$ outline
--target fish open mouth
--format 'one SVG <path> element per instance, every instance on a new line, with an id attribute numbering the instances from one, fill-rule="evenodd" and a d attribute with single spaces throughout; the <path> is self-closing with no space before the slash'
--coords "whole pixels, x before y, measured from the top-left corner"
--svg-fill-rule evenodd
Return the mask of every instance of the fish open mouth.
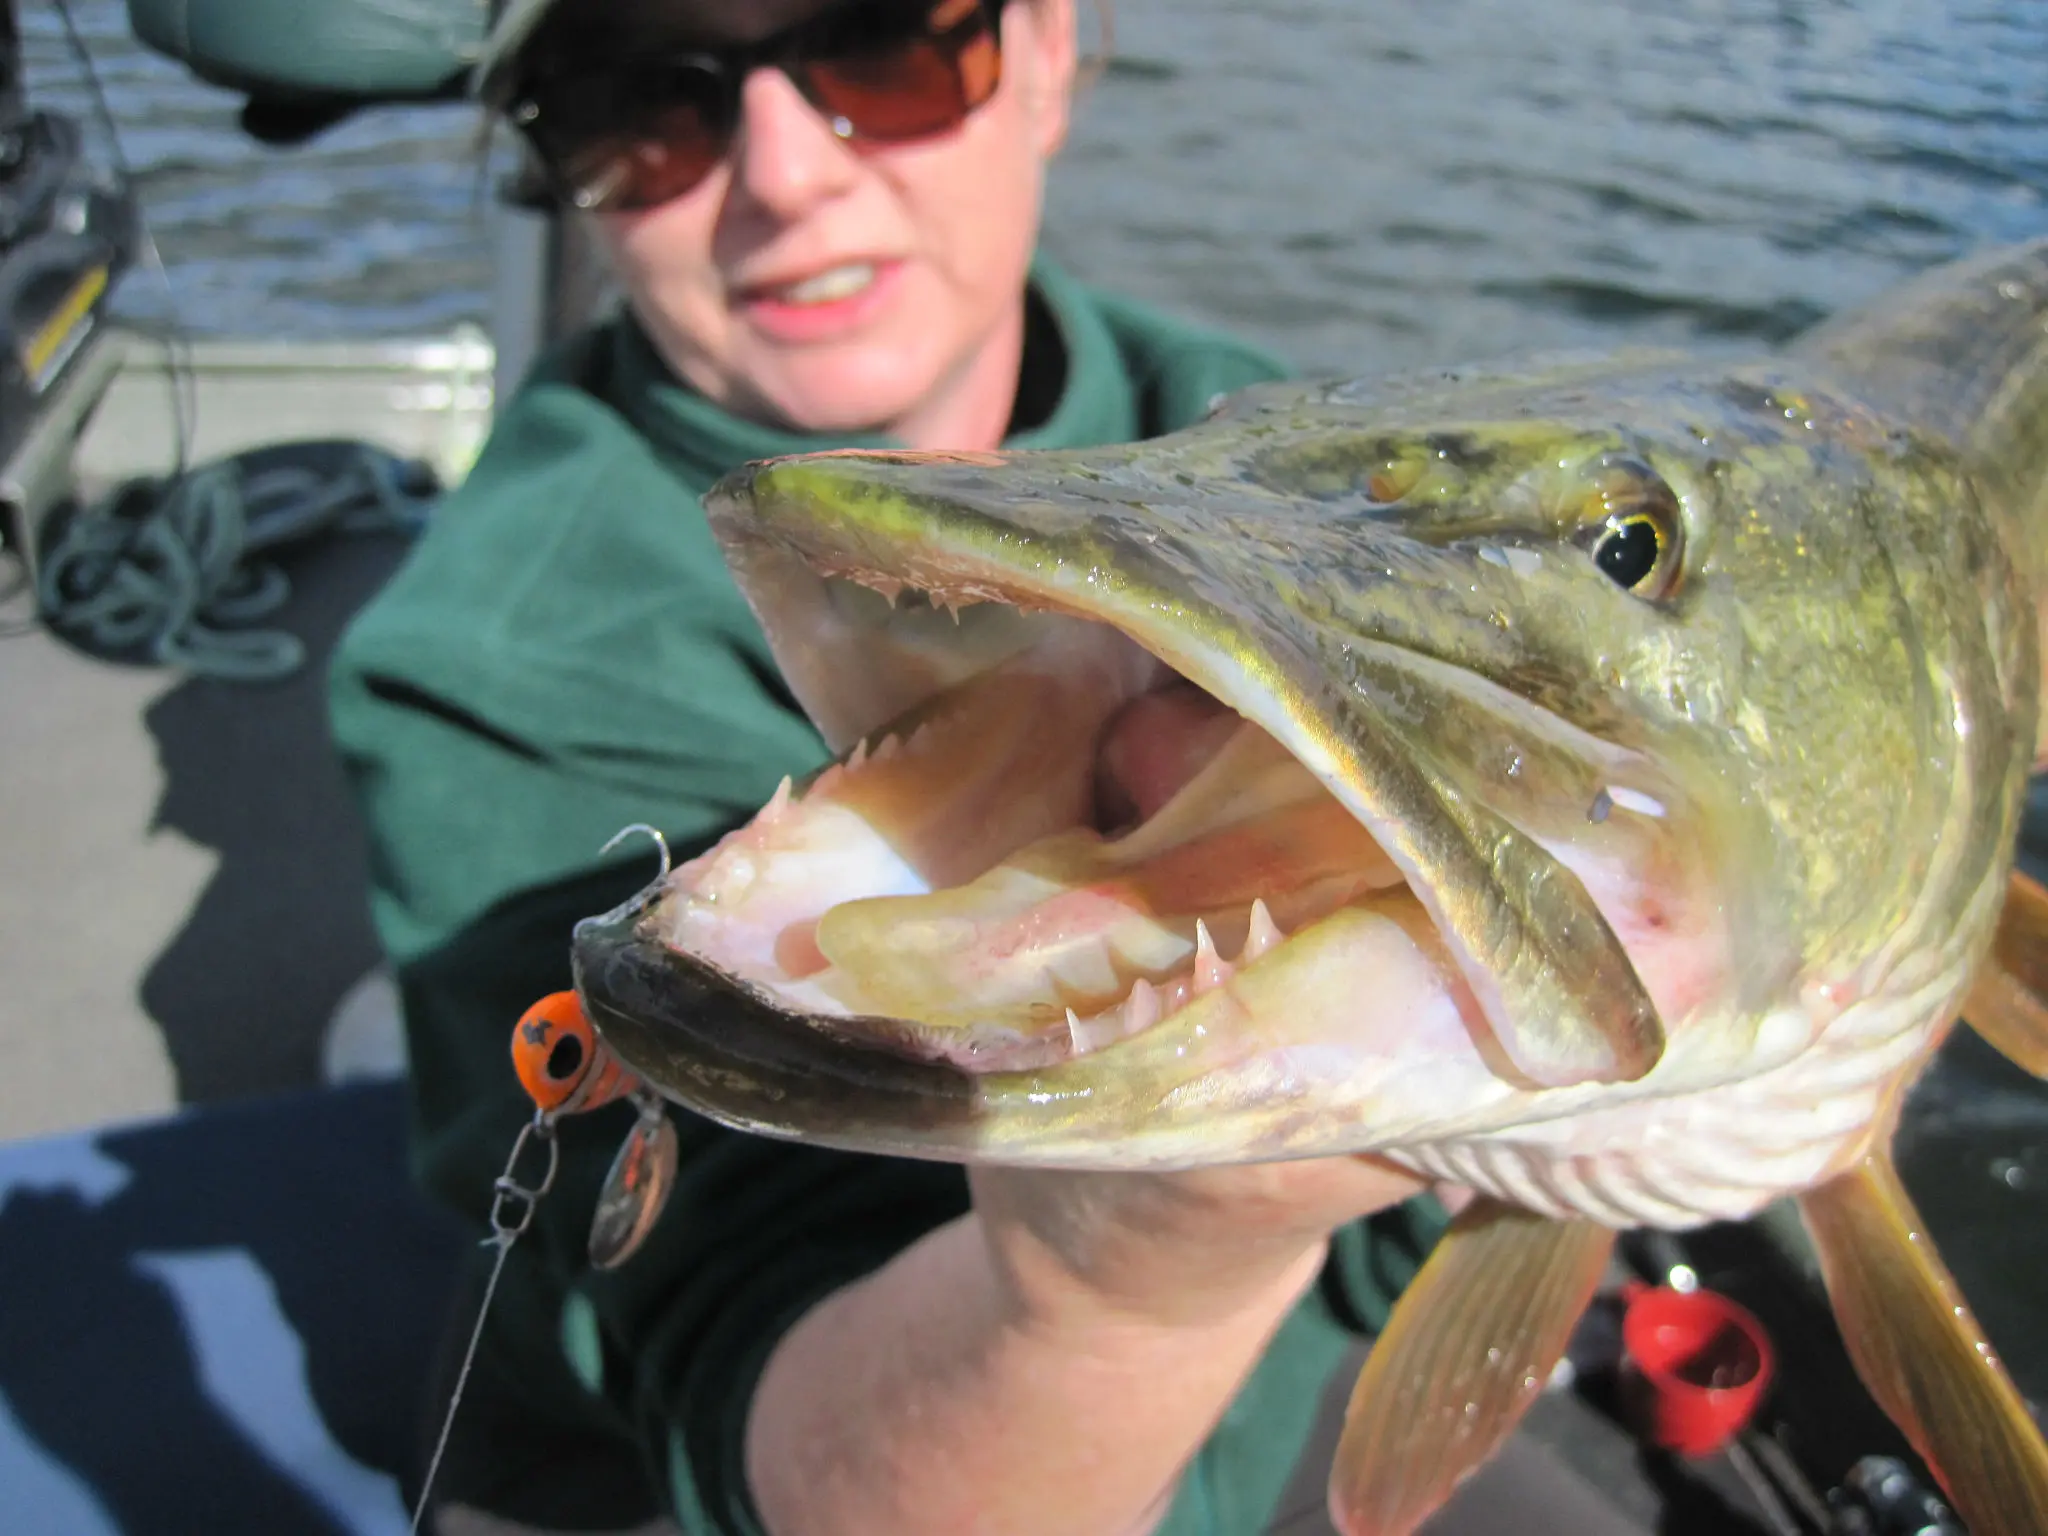
<path id="1" fill-rule="evenodd" d="M 1497 1083 L 1526 1088 L 1643 1077 L 1663 1050 L 1657 1006 L 1573 868 L 1488 803 L 1507 795 L 1572 823 L 1571 844 L 1598 865 L 1600 838 L 1664 837 L 1664 805 L 1611 772 L 1620 754 L 1480 676 L 1354 633 L 1337 664 L 1294 621 L 1290 585 L 1226 540 L 1201 544 L 1160 532 L 1154 507 L 1120 522 L 1115 486 L 1084 470 L 1052 496 L 1024 496 L 999 455 L 829 454 L 768 462 L 731 477 L 706 500 L 714 527 L 794 692 L 839 756 L 622 912 L 579 929 L 579 977 L 601 1027 L 657 1086 L 730 1122 L 877 1147 L 899 1143 L 847 1133 L 848 1102 L 825 1095 L 802 1125 L 790 1104 L 826 1078 L 901 1087 L 888 1062 L 919 1070 L 922 1098 L 1090 1101 L 1141 1116 L 1176 1097 L 1253 1108 L 1295 1098 L 1302 1118 L 1452 1059 Z M 1446 771 L 1425 744 L 1450 730 L 1489 741 L 1489 760 Z M 630 986 L 612 957 L 631 950 Z"/>
<path id="2" fill-rule="evenodd" d="M 1270 734 L 1108 626 L 1045 616 L 1023 649 L 882 725 L 800 789 L 788 783 L 753 821 L 675 872 L 661 921 L 664 941 L 784 1010 L 855 1042 L 984 1074 L 1048 1068 L 1152 1029 L 1210 996 L 1244 1028 L 1258 1005 L 1257 979 L 1290 963 L 1289 940 L 1347 908 L 1396 925 L 1434 952 L 1434 931 L 1394 864 L 1356 818 Z M 889 598 L 942 613 L 950 594 L 902 590 Z"/>

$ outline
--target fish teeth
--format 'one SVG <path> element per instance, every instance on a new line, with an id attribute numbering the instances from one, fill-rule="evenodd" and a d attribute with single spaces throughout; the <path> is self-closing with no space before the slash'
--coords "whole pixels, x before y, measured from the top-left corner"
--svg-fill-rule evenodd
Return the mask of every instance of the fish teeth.
<path id="1" fill-rule="evenodd" d="M 866 738 L 862 737 L 857 743 L 853 751 L 849 754 L 846 764 L 848 771 L 858 770 L 868 762 L 868 748 Z"/>
<path id="2" fill-rule="evenodd" d="M 1119 981 L 1110 952 L 1103 942 L 1097 939 L 1073 945 L 1043 970 L 1046 983 L 1057 991 L 1062 989 L 1078 995 L 1100 994 L 1117 986 Z"/>
<path id="3" fill-rule="evenodd" d="M 1078 1055 L 1087 1054 L 1115 1043 L 1125 1035 L 1117 1009 L 1084 1020 L 1071 1006 L 1066 1011 L 1074 1053 Z"/>
<path id="4" fill-rule="evenodd" d="M 772 823 L 788 811 L 793 802 L 793 782 L 791 776 L 784 775 L 770 801 L 756 819 Z"/>
<path id="5" fill-rule="evenodd" d="M 1148 980 L 1141 977 L 1134 983 L 1121 1009 L 1124 1030 L 1127 1035 L 1133 1035 L 1153 1027 L 1164 1013 L 1158 992 Z"/>
<path id="6" fill-rule="evenodd" d="M 905 585 L 902 581 L 885 578 L 872 578 L 868 583 L 872 589 L 884 596 L 892 609 L 896 608 Z"/>
<path id="7" fill-rule="evenodd" d="M 901 743 L 895 735 L 887 734 L 877 744 L 870 756 L 870 762 L 879 763 L 892 758 L 901 749 Z"/>
<path id="8" fill-rule="evenodd" d="M 1076 1054 L 1086 1054 L 1136 1035 L 1156 1024 L 1165 1012 L 1159 991 L 1147 979 L 1141 978 L 1135 982 L 1123 1003 L 1102 1013 L 1083 1019 L 1071 1005 L 1066 1010 L 1068 1026 Z"/>
<path id="9" fill-rule="evenodd" d="M 1234 967 L 1223 961 L 1203 920 L 1196 919 L 1196 957 L 1194 967 L 1194 992 L 1199 993 L 1209 991 L 1226 983 L 1234 973 Z"/>
<path id="10" fill-rule="evenodd" d="M 1283 942 L 1285 936 L 1273 919 L 1263 899 L 1255 899 L 1251 908 L 1246 940 L 1237 963 L 1241 966 L 1252 963 Z"/>

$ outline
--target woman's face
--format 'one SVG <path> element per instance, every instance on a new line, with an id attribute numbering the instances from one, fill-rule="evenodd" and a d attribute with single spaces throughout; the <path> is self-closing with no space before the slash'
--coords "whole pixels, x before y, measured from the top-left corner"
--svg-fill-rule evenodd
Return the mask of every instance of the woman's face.
<path id="1" fill-rule="evenodd" d="M 638 314 L 680 377 L 736 415 L 821 434 L 878 429 L 922 447 L 990 447 L 1002 436 L 1012 405 L 1022 344 L 1024 281 L 1039 227 L 1044 167 L 1066 134 L 1075 57 L 1073 0 L 1013 0 L 1002 9 L 1002 76 L 996 93 L 957 128 L 922 141 L 884 145 L 843 141 L 781 71 L 759 69 L 744 82 L 740 125 L 726 159 L 689 193 L 652 209 L 597 214 L 597 225 Z M 697 0 L 691 11 L 712 40 L 758 38 L 819 9 L 814 0 Z"/>

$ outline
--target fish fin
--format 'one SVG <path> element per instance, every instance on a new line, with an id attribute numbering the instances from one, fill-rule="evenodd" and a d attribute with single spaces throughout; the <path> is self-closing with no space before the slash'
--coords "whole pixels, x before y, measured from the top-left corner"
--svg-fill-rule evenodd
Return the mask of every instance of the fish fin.
<path id="1" fill-rule="evenodd" d="M 1849 1171 L 1799 1197 L 1804 1223 L 1814 1240 L 1841 1333 L 1866 1387 L 1934 1472 L 1957 1510 L 1975 1536 L 2038 1536 L 2048 1504 L 2048 1445 L 1939 1257 L 1886 1152 L 1879 1150 Z"/>
<path id="2" fill-rule="evenodd" d="M 1971 1027 L 2004 1057 L 2035 1077 L 2048 1079 L 2048 1004 L 2008 969 L 1994 961 L 1988 962 L 1973 983 L 1963 1005 L 1963 1015 Z"/>
<path id="3" fill-rule="evenodd" d="M 2036 1077 L 2048 1079 L 2048 889 L 2017 869 L 2010 876 L 2006 901 L 2001 911 L 1991 951 L 1964 1002 L 1962 1013 L 1973 1029 L 2010 1061 Z"/>
<path id="4" fill-rule="evenodd" d="M 1611 1230 L 1580 1219 L 1560 1223 L 1482 1197 L 1462 1211 L 1398 1302 L 1385 1332 L 1377 1339 L 1351 1396 L 1332 1473 L 1329 1498 L 1331 1519 L 1346 1536 L 1405 1536 L 1441 1505 L 1505 1440 L 1547 1382 L 1606 1269 L 1615 1237 Z"/>

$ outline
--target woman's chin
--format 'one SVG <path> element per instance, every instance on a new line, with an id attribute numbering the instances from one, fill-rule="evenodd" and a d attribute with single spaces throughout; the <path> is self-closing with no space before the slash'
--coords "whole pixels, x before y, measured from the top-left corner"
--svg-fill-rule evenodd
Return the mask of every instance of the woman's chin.
<path id="1" fill-rule="evenodd" d="M 793 342 L 741 324 L 728 359 L 731 377 L 742 384 L 728 397 L 743 414 L 823 437 L 874 434 L 898 438 L 939 436 L 944 442 L 918 441 L 913 446 L 988 447 L 992 441 L 951 441 L 962 436 L 1000 436 L 1015 388 L 1020 343 L 1003 325 L 984 326 L 955 306 L 928 301 L 914 305 L 892 304 L 866 324 L 829 339 Z"/>
<path id="2" fill-rule="evenodd" d="M 843 436 L 873 433 L 890 434 L 897 424 L 913 416 L 936 387 L 927 377 L 904 368 L 905 358 L 899 350 L 850 348 L 814 349 L 808 355 L 757 375 L 760 398 L 773 417 L 795 431 L 824 436 Z M 890 354 L 876 358 L 874 350 Z"/>

